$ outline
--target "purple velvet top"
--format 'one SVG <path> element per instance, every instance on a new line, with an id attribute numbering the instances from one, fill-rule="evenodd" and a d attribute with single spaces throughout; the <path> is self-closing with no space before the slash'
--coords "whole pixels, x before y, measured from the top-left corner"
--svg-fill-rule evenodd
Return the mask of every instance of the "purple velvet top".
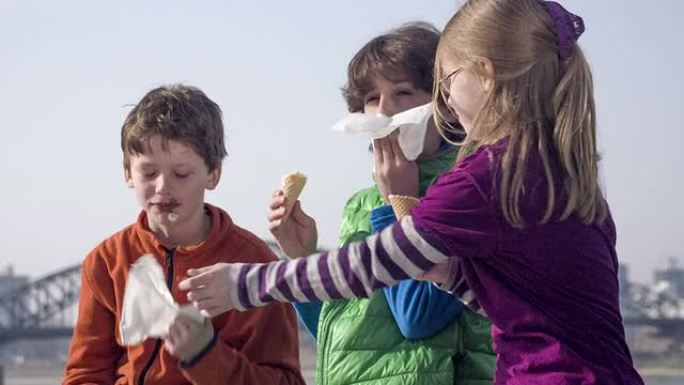
<path id="1" fill-rule="evenodd" d="M 535 225 L 546 211 L 547 183 L 539 155 L 529 157 L 524 186 L 525 194 L 521 200 L 521 212 L 529 225 L 523 229 L 512 228 L 505 220 L 500 206 L 497 170 L 505 146 L 481 147 L 440 179 L 412 213 L 415 227 L 428 231 L 444 242 L 457 258 L 452 262 L 452 280 L 446 283 L 446 289 L 457 295 L 472 299 L 471 306 L 482 309 L 494 324 L 492 333 L 497 355 L 496 383 L 526 384 L 585 383 L 643 384 L 633 365 L 625 339 L 619 307 L 615 226 L 610 215 L 601 223 L 586 226 L 574 216 L 558 221 L 565 201 L 558 198 L 553 220 L 543 225 Z M 561 191 L 561 183 L 556 183 L 556 191 Z"/>

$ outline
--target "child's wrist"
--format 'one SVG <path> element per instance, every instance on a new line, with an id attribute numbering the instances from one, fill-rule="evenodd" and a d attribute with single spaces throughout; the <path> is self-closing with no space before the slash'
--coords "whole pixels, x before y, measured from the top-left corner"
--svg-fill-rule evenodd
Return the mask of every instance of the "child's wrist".
<path id="1" fill-rule="evenodd" d="M 187 369 L 193 366 L 203 358 L 216 344 L 218 340 L 218 335 L 214 332 L 212 332 L 212 336 L 203 348 L 190 357 L 183 359 L 179 360 L 180 362 L 180 368 Z"/>

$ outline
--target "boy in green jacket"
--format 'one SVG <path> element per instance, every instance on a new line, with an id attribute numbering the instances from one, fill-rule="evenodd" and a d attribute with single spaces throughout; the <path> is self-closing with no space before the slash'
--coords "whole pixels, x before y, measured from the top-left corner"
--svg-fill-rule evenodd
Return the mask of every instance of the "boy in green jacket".
<path id="1" fill-rule="evenodd" d="M 490 324 L 487 319 L 466 309 L 458 299 L 425 281 L 407 280 L 394 287 L 377 291 L 371 298 L 296 305 L 300 317 L 317 341 L 318 354 L 316 383 L 321 385 L 376 384 L 458 384 L 483 385 L 492 383 L 495 359 L 491 344 Z M 343 90 L 349 111 L 389 116 L 430 102 L 433 83 L 433 68 L 439 33 L 434 27 L 423 23 L 404 26 L 372 39 L 357 53 L 348 66 L 348 83 Z M 382 159 L 380 147 L 396 145 L 396 134 L 374 142 L 375 170 L 375 185 L 354 194 L 346 204 L 342 218 L 340 246 L 363 238 L 396 220 L 385 192 L 391 184 L 393 192 L 399 184 L 409 196 L 422 196 L 438 175 L 452 167 L 457 155 L 456 148 L 444 142 L 431 122 L 426 133 L 422 154 L 413 162 L 408 162 L 398 150 L 393 159 Z M 312 254 L 316 250 L 317 232 L 314 220 L 303 212 L 298 201 L 289 216 L 284 217 L 284 199 L 281 191 L 276 191 L 271 202 L 270 229 L 285 253 L 292 259 Z M 389 175 L 384 165 L 388 162 L 399 162 L 402 166 L 400 175 Z"/>

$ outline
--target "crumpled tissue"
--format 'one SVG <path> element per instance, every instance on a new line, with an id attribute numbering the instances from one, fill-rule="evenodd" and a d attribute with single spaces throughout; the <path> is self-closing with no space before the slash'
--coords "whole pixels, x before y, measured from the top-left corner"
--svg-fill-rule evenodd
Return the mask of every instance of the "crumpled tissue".
<path id="1" fill-rule="evenodd" d="M 396 114 L 390 117 L 385 116 L 381 114 L 375 115 L 360 113 L 353 113 L 348 115 L 342 119 L 333 126 L 333 130 L 360 136 L 369 139 L 375 139 L 382 138 L 388 135 L 396 129 L 400 130 L 398 141 L 404 155 L 409 161 L 413 161 L 422 153 L 427 126 L 432 115 L 432 105 L 429 103 Z"/>
<path id="2" fill-rule="evenodd" d="M 123 346 L 129 346 L 136 345 L 151 337 L 163 338 L 167 335 L 169 327 L 179 313 L 184 313 L 198 322 L 203 322 L 204 316 L 196 309 L 190 305 L 179 306 L 174 300 L 166 284 L 162 268 L 152 255 L 146 254 L 138 259 L 131 267 L 128 276 L 124 293 L 122 314 L 119 327 Z"/>

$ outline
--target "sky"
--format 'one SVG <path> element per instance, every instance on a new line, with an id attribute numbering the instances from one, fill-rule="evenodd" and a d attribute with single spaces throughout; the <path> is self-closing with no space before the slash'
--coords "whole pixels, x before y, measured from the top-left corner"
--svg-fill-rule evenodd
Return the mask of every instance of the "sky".
<path id="1" fill-rule="evenodd" d="M 329 130 L 347 112 L 339 88 L 345 84 L 347 63 L 356 51 L 371 38 L 409 21 L 428 21 L 441 29 L 462 3 L 454 0 L 298 1 L 136 1 L 96 2 L 81 0 L 44 1 L 28 0 L 0 0 L 0 243 L 0 267 L 12 264 L 16 273 L 36 278 L 81 262 L 85 255 L 107 236 L 133 222 L 139 210 L 132 191 L 124 187 L 119 131 L 127 111 L 150 89 L 169 82 L 181 82 L 199 87 L 223 109 L 229 153 L 219 188 L 207 194 L 207 201 L 225 208 L 238 224 L 264 238 L 269 238 L 266 219 L 268 198 L 284 174 L 300 170 L 310 178 L 301 198 L 303 208 L 318 221 L 320 247 L 335 246 L 342 209 L 350 194 L 371 184 L 371 161 L 365 141 Z M 618 254 L 636 281 L 650 282 L 653 269 L 664 267 L 668 258 L 674 256 L 684 263 L 684 210 L 679 198 L 684 188 L 684 174 L 679 149 L 684 140 L 681 120 L 684 58 L 684 34 L 680 29 L 684 2 L 677 0 L 650 2 L 632 0 L 564 0 L 565 7 L 584 18 L 587 30 L 579 41 L 593 70 L 597 108 L 602 179 L 618 229 Z"/>

